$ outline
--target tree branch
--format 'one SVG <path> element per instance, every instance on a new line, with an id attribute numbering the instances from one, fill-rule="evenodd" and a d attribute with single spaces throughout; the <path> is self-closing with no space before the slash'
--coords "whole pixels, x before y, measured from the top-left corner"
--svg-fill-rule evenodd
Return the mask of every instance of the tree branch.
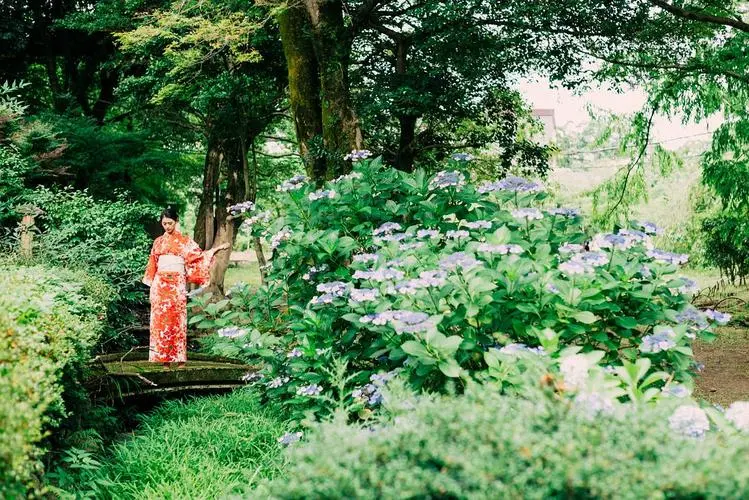
<path id="1" fill-rule="evenodd" d="M 705 23 L 727 26 L 749 33 L 749 24 L 742 21 L 743 20 L 728 17 L 711 15 L 703 12 L 699 12 L 676 6 L 664 0 L 649 0 L 650 3 L 677 17 L 689 20 Z"/>

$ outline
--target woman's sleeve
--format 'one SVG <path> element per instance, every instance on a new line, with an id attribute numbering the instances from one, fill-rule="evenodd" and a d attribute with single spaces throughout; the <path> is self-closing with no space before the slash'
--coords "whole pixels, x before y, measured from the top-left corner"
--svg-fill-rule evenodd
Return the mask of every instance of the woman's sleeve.
<path id="1" fill-rule="evenodd" d="M 155 254 L 156 241 L 154 241 L 149 257 L 144 276 L 142 282 L 148 286 L 151 286 L 157 269 L 157 257 Z"/>
<path id="2" fill-rule="evenodd" d="M 212 257 L 206 252 L 201 251 L 200 247 L 194 241 L 189 240 L 185 246 L 185 256 L 184 254 L 186 278 L 188 283 L 193 283 L 199 285 L 206 285 L 210 280 L 210 268 L 212 264 Z"/>

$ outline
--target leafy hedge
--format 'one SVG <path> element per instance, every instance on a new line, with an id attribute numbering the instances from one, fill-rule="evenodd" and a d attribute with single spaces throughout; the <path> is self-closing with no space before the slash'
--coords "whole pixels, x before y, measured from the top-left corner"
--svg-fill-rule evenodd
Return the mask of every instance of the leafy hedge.
<path id="1" fill-rule="evenodd" d="M 742 466 L 749 455 L 749 437 L 728 426 L 724 432 L 708 432 L 700 438 L 684 436 L 675 429 L 684 428 L 684 416 L 704 414 L 692 404 L 673 401 L 638 407 L 629 404 L 623 411 L 610 414 L 590 404 L 577 405 L 550 391 L 543 396 L 529 399 L 503 396 L 485 388 L 474 388 L 461 397 L 424 398 L 392 402 L 389 422 L 379 426 L 365 428 L 340 421 L 318 425 L 307 443 L 293 443 L 287 477 L 263 485 L 247 495 L 256 498 L 292 499 L 501 498 L 746 498 L 749 493 L 749 468 Z M 749 424 L 745 410 L 743 426 Z"/>
<path id="2" fill-rule="evenodd" d="M 65 414 L 63 393 L 79 391 L 78 381 L 80 373 L 100 335 L 113 291 L 106 285 L 80 273 L 43 267 L 15 267 L 0 263 L 0 352 L 0 497 L 11 498 L 37 489 L 37 479 L 42 467 L 40 459 L 43 454 L 40 442 Z"/>

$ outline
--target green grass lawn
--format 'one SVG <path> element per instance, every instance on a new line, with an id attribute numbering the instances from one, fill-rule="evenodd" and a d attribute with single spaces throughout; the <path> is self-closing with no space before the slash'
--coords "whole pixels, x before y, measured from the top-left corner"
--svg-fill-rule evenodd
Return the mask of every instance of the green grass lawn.
<path id="1" fill-rule="evenodd" d="M 224 282 L 226 291 L 236 284 L 242 282 L 246 283 L 256 288 L 260 286 L 261 282 L 261 278 L 259 268 L 257 262 L 250 262 L 231 266 L 227 269 Z"/>
<path id="2" fill-rule="evenodd" d="M 279 412 L 268 406 L 261 407 L 255 396 L 246 390 L 238 390 L 228 395 L 203 397 L 185 401 L 167 401 L 154 412 L 144 417 L 142 423 L 132 436 L 111 447 L 102 460 L 102 466 L 80 478 L 76 494 L 80 496 L 88 492 L 99 498 L 132 499 L 213 499 L 224 498 L 252 486 L 262 479 L 276 477 L 281 473 L 284 463 L 281 447 L 277 441 L 287 430 L 286 422 Z"/>

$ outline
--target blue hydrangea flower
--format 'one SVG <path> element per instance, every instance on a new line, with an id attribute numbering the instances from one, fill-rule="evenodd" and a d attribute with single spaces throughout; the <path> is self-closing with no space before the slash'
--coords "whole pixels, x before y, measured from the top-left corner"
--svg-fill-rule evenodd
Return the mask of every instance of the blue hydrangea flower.
<path id="1" fill-rule="evenodd" d="M 579 210 L 574 208 L 564 208 L 561 207 L 557 208 L 553 208 L 546 211 L 553 216 L 561 216 L 565 217 L 572 218 L 579 216 Z"/>
<path id="2" fill-rule="evenodd" d="M 739 430 L 743 432 L 749 432 L 749 402 L 745 401 L 738 401 L 731 404 L 725 413 L 725 417 Z"/>
<path id="3" fill-rule="evenodd" d="M 359 150 L 353 149 L 350 153 L 344 156 L 344 160 L 347 161 L 357 162 L 368 158 L 372 156 L 372 153 L 368 150 Z"/>
<path id="4" fill-rule="evenodd" d="M 535 347 L 531 348 L 524 344 L 520 343 L 512 343 L 507 345 L 506 345 L 499 349 L 499 353 L 509 355 L 519 355 L 526 354 L 541 355 L 545 355 L 546 353 L 543 347 Z"/>
<path id="5" fill-rule="evenodd" d="M 615 409 L 615 404 L 613 399 L 597 392 L 579 392 L 576 396 L 573 402 L 576 409 L 580 411 L 585 418 L 591 420 L 601 415 L 610 415 L 614 413 Z"/>
<path id="6" fill-rule="evenodd" d="M 292 231 L 288 228 L 283 228 L 271 238 L 270 247 L 274 250 L 279 247 L 281 243 L 290 239 L 292 235 Z"/>
<path id="7" fill-rule="evenodd" d="M 424 282 L 426 286 L 434 287 L 438 287 L 444 285 L 447 279 L 447 275 L 444 271 L 440 270 L 429 270 L 420 272 L 419 276 L 420 280 Z"/>
<path id="8" fill-rule="evenodd" d="M 683 435 L 695 438 L 702 438 L 710 428 L 709 420 L 705 412 L 699 407 L 688 405 L 678 407 L 669 419 L 669 424 L 671 429 Z"/>
<path id="9" fill-rule="evenodd" d="M 321 190 L 310 193 L 308 196 L 309 201 L 314 201 L 322 199 L 333 199 L 338 195 L 334 190 Z"/>
<path id="10" fill-rule="evenodd" d="M 245 335 L 247 331 L 238 327 L 234 326 L 225 327 L 218 330 L 217 333 L 219 336 L 227 338 L 236 338 Z"/>
<path id="11" fill-rule="evenodd" d="M 728 323 L 731 319 L 731 315 L 727 313 L 716 311 L 712 309 L 705 310 L 705 315 L 710 319 L 714 321 L 720 325 L 724 325 Z"/>
<path id="12" fill-rule="evenodd" d="M 492 229 L 492 222 L 485 220 L 478 220 L 476 221 L 461 221 L 461 225 L 473 230 L 486 229 Z"/>
<path id="13" fill-rule="evenodd" d="M 606 254 L 601 252 L 592 251 L 590 252 L 584 252 L 573 255 L 570 261 L 576 262 L 582 264 L 586 266 L 598 267 L 603 266 L 609 263 L 610 256 Z"/>
<path id="14" fill-rule="evenodd" d="M 368 302 L 375 301 L 379 296 L 379 291 L 376 289 L 370 289 L 364 288 L 362 289 L 352 289 L 350 293 L 350 299 L 354 302 Z"/>
<path id="15" fill-rule="evenodd" d="M 639 347 L 640 351 L 644 353 L 656 353 L 669 350 L 676 347 L 675 339 L 676 335 L 672 328 L 664 327 L 659 327 L 655 333 L 643 337 L 641 345 Z"/>
<path id="16" fill-rule="evenodd" d="M 366 253 L 364 254 L 360 254 L 354 255 L 352 259 L 354 263 L 372 263 L 376 262 L 380 257 L 376 254 Z"/>
<path id="17" fill-rule="evenodd" d="M 459 268 L 466 270 L 479 266 L 481 263 L 473 257 L 463 252 L 457 252 L 443 258 L 439 262 L 439 268 L 446 270 L 454 270 Z"/>
<path id="18" fill-rule="evenodd" d="M 550 293 L 555 294 L 559 294 L 560 292 L 559 288 L 554 284 L 552 283 L 548 283 L 545 288 Z"/>
<path id="19" fill-rule="evenodd" d="M 543 218 L 543 213 L 539 209 L 535 208 L 521 208 L 519 209 L 515 209 L 511 211 L 512 216 L 517 219 L 534 220 L 538 220 Z"/>
<path id="20" fill-rule="evenodd" d="M 423 332 L 430 329 L 435 326 L 435 320 L 427 314 L 422 312 L 404 311 L 394 311 L 393 318 L 391 321 L 394 328 L 398 334 L 407 333 L 416 333 Z"/>
<path id="21" fill-rule="evenodd" d="M 399 280 L 403 279 L 405 275 L 403 271 L 396 269 L 388 268 L 379 269 L 366 271 L 359 270 L 355 271 L 353 278 L 356 279 L 369 280 L 379 282 Z"/>
<path id="22" fill-rule="evenodd" d="M 422 239 L 433 238 L 437 238 L 441 236 L 441 234 L 439 230 L 431 229 L 421 229 L 417 231 L 417 238 Z"/>
<path id="23" fill-rule="evenodd" d="M 596 234 L 590 243 L 590 248 L 594 250 L 607 249 L 628 250 L 634 245 L 634 241 L 630 238 L 624 235 L 618 234 Z"/>
<path id="24" fill-rule="evenodd" d="M 244 213 L 250 211 L 254 211 L 256 205 L 251 201 L 246 201 L 230 206 L 227 209 L 231 216 L 236 216 Z"/>
<path id="25" fill-rule="evenodd" d="M 465 184 L 465 176 L 461 172 L 455 171 L 439 171 L 430 182 L 429 186 L 430 190 L 439 189 L 444 189 L 450 187 L 459 187 Z"/>
<path id="26" fill-rule="evenodd" d="M 705 329 L 709 327 L 705 314 L 691 306 L 688 307 L 676 314 L 676 321 L 683 324 L 685 323 L 701 329 Z"/>
<path id="27" fill-rule="evenodd" d="M 308 385 L 302 386 L 297 389 L 297 395 L 310 396 L 315 396 L 319 395 L 322 391 L 322 387 L 316 384 L 312 384 Z"/>
<path id="28" fill-rule="evenodd" d="M 473 160 L 473 156 L 469 153 L 456 153 L 451 156 L 451 158 L 456 161 L 467 162 L 468 162 Z"/>
<path id="29" fill-rule="evenodd" d="M 395 222 L 386 222 L 379 227 L 373 231 L 373 236 L 379 236 L 383 234 L 390 234 L 396 231 L 400 231 L 402 228 L 400 224 Z"/>
<path id="30" fill-rule="evenodd" d="M 451 230 L 446 232 L 446 237 L 449 239 L 465 239 L 470 237 L 470 233 L 468 231 L 462 230 Z"/>
<path id="31" fill-rule="evenodd" d="M 333 282 L 325 283 L 318 284 L 316 288 L 317 292 L 332 294 L 336 296 L 345 296 L 348 292 L 351 286 L 350 284 L 344 282 L 338 281 Z"/>
<path id="32" fill-rule="evenodd" d="M 663 390 L 662 394 L 669 397 L 680 398 L 685 398 L 690 396 L 690 390 L 685 386 L 681 384 L 674 384 Z"/>
<path id="33" fill-rule="evenodd" d="M 266 384 L 268 388 L 272 388 L 273 389 L 278 388 L 289 382 L 290 378 L 288 377 L 276 377 Z"/>
<path id="34" fill-rule="evenodd" d="M 302 175 L 297 175 L 285 181 L 276 188 L 277 191 L 282 192 L 288 192 L 297 190 L 304 186 L 307 180 L 306 176 Z"/>
<path id="35" fill-rule="evenodd" d="M 322 264 L 319 266 L 313 266 L 309 268 L 308 272 L 301 277 L 306 281 L 310 281 L 314 279 L 316 275 L 327 270 L 328 266 L 326 264 Z"/>
<path id="36" fill-rule="evenodd" d="M 505 191 L 521 193 L 533 193 L 542 191 L 543 187 L 538 183 L 514 176 L 509 176 L 498 181 L 490 182 L 486 182 L 480 185 L 477 190 L 479 193 L 483 194 L 496 191 Z"/>
<path id="37" fill-rule="evenodd" d="M 582 252 L 586 249 L 583 245 L 577 244 L 566 243 L 561 245 L 558 250 L 560 254 L 578 253 Z"/>
<path id="38" fill-rule="evenodd" d="M 643 231 L 650 235 L 658 235 L 662 233 L 662 231 L 655 223 L 644 221 L 646 222 L 640 222 L 636 225 L 644 230 Z"/>
<path id="39" fill-rule="evenodd" d="M 682 254 L 673 253 L 657 249 L 652 249 L 647 251 L 646 255 L 651 258 L 659 262 L 677 265 L 686 263 L 688 260 L 688 255 Z"/>
<path id="40" fill-rule="evenodd" d="M 299 348 L 294 348 L 288 353 L 287 354 L 287 358 L 298 358 L 303 356 L 304 355 L 303 351 Z"/>
<path id="41" fill-rule="evenodd" d="M 399 246 L 399 250 L 406 251 L 424 248 L 425 244 L 424 242 L 413 242 L 411 243 L 404 243 Z"/>
<path id="42" fill-rule="evenodd" d="M 519 254 L 523 252 L 523 248 L 521 246 L 513 244 L 506 245 L 502 244 L 498 245 L 486 243 L 482 243 L 478 245 L 477 250 L 479 252 L 504 255 L 511 254 Z"/>
<path id="43" fill-rule="evenodd" d="M 282 437 L 278 438 L 278 442 L 284 446 L 288 446 L 298 441 L 302 438 L 303 434 L 302 432 L 291 432 L 289 433 L 285 433 Z"/>
<path id="44" fill-rule="evenodd" d="M 561 263 L 558 267 L 561 272 L 568 276 L 580 275 L 592 272 L 592 268 L 585 265 L 579 262 L 571 261 Z"/>

